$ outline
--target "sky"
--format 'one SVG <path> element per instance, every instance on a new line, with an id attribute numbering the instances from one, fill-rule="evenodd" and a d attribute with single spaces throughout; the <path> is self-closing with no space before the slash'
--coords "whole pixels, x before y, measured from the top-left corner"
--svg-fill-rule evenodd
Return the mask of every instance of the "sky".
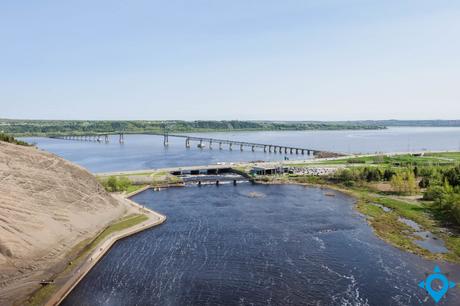
<path id="1" fill-rule="evenodd" d="M 376 119 L 460 119 L 460 1 L 404 0 L 173 0 L 119 1 L 115 0 L 17 1 L 0 0 L 0 118 L 45 119 L 252 120 L 351 120 Z"/>

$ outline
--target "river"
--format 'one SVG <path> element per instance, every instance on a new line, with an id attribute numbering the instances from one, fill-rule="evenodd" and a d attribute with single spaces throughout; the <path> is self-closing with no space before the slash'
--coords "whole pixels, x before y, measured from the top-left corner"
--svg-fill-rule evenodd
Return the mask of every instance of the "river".
<path id="1" fill-rule="evenodd" d="M 124 144 L 120 145 L 116 136 L 112 136 L 109 143 L 100 143 L 53 139 L 36 137 L 24 139 L 40 147 L 81 165 L 94 172 L 101 172 L 148 169 L 155 168 L 209 164 L 221 162 L 253 161 L 260 160 L 281 160 L 287 157 L 291 159 L 306 159 L 306 155 L 296 155 L 273 153 L 265 153 L 258 148 L 254 153 L 248 147 L 242 152 L 235 146 L 231 152 L 225 145 L 223 150 L 219 150 L 216 143 L 211 151 L 209 148 L 199 149 L 194 142 L 189 150 L 185 148 L 184 139 L 171 137 L 169 146 L 164 148 L 162 136 L 144 135 L 126 135 Z M 395 127 L 382 130 L 352 130 L 330 131 L 288 131 L 211 133 L 191 134 L 217 138 L 300 147 L 348 153 L 364 153 L 429 150 L 460 150 L 460 128 L 402 127 Z"/>
<path id="2" fill-rule="evenodd" d="M 435 263 L 394 248 L 376 237 L 362 216 L 353 209 L 353 199 L 338 192 L 294 185 L 247 185 L 195 186 L 157 191 L 149 190 L 134 197 L 135 201 L 167 215 L 168 219 L 165 224 L 121 241 L 106 255 L 64 301 L 63 305 L 298 305 L 428 305 L 435 305 L 423 290 L 416 285 L 433 271 Z M 442 271 L 452 279 L 460 279 L 460 266 L 438 263 Z M 449 290 L 441 305 L 457 305 L 460 298 L 458 290 Z"/>

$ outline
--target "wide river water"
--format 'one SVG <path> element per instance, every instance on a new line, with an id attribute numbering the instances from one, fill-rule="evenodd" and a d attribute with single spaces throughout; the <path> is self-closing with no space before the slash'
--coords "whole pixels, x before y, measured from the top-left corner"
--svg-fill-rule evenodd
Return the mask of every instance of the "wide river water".
<path id="1" fill-rule="evenodd" d="M 290 185 L 253 185 L 245 183 L 236 186 L 230 185 L 175 188 L 155 192 L 150 190 L 135 196 L 134 200 L 166 215 L 169 220 L 164 224 L 118 242 L 66 299 L 62 305 L 421 305 L 435 305 L 418 283 L 434 270 L 435 263 L 457 283 L 460 279 L 460 266 L 429 261 L 394 248 L 375 236 L 363 217 L 353 209 L 354 199 L 333 191 Z M 280 154 L 222 149 L 185 148 L 183 140 L 171 138 L 169 147 L 163 147 L 161 136 L 128 135 L 121 146 L 113 136 L 109 144 L 41 138 L 26 138 L 41 148 L 55 153 L 95 172 L 148 169 L 162 167 L 208 164 L 219 162 L 284 159 L 285 154 Z M 356 153 L 432 150 L 460 150 L 460 128 L 390 128 L 385 130 L 363 131 L 242 132 L 236 133 L 207 133 L 202 136 Z M 460 293 L 458 287 L 450 290 L 447 295 L 438 305 L 459 305 Z M 290 158 L 306 158 L 306 156 L 286 155 Z"/>
<path id="2" fill-rule="evenodd" d="M 246 185 L 195 186 L 157 191 L 149 190 L 134 197 L 135 201 L 167 215 L 168 219 L 165 224 L 120 241 L 95 267 L 64 301 L 64 305 L 312 305 L 435 305 L 423 290 L 416 285 L 434 270 L 435 263 L 394 248 L 376 237 L 362 216 L 353 209 L 354 200 L 338 192 L 294 185 Z M 460 280 L 460 266 L 438 263 L 443 273 L 448 273 L 450 279 Z M 440 305 L 458 305 L 460 295 L 457 289 L 451 289 Z"/>
<path id="3" fill-rule="evenodd" d="M 242 153 L 236 145 L 231 152 L 226 145 L 223 150 L 218 150 L 218 145 L 214 144 L 213 149 L 199 149 L 193 141 L 191 149 L 186 149 L 183 138 L 170 138 L 170 145 L 164 148 L 162 136 L 144 135 L 125 135 L 125 144 L 119 145 L 117 137 L 112 136 L 109 143 L 86 142 L 43 138 L 24 138 L 29 142 L 36 143 L 38 147 L 57 154 L 67 159 L 75 162 L 94 172 L 103 172 L 125 170 L 135 170 L 165 167 L 200 165 L 221 162 L 253 161 L 258 160 L 281 160 L 285 157 L 292 159 L 306 159 L 307 155 L 296 155 L 273 153 L 264 153 L 261 149 L 251 152 L 250 148 L 245 148 Z M 402 127 L 379 130 L 303 131 L 257 132 L 209 133 L 198 134 L 207 137 L 300 147 L 348 153 L 364 153 L 431 150 L 460 150 L 460 128 L 442 128 Z"/>

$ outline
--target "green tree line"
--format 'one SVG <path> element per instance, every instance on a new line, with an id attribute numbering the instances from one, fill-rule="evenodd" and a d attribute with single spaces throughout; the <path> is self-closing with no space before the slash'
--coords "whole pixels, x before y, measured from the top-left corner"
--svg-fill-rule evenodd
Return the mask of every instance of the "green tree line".
<path id="1" fill-rule="evenodd" d="M 430 208 L 443 219 L 455 224 L 460 225 L 460 165 L 453 166 L 427 166 L 421 167 L 417 166 L 397 167 L 354 167 L 346 168 L 336 172 L 331 179 L 350 187 L 368 182 L 380 182 L 384 181 L 389 182 L 395 194 L 404 195 L 414 195 L 423 192 L 423 199 L 427 201 Z"/>
<path id="2" fill-rule="evenodd" d="M 165 127 L 170 132 L 190 132 L 254 130 L 329 130 L 352 129 L 379 129 L 385 127 L 362 123 L 346 122 L 337 123 L 333 122 L 283 122 L 261 121 L 240 121 L 236 120 L 224 121 L 181 121 L 177 120 L 165 121 L 148 121 L 144 120 L 134 121 L 88 121 L 84 120 L 80 121 L 72 120 L 16 120 L 0 119 L 0 131 L 17 136 L 47 136 L 65 134 L 72 134 L 76 135 L 88 133 L 103 133 L 118 132 L 122 131 L 126 133 L 161 133 Z"/>

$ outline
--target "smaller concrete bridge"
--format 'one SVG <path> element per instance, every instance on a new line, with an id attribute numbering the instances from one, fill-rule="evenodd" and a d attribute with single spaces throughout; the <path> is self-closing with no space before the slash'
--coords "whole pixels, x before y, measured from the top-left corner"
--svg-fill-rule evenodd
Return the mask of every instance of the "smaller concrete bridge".
<path id="1" fill-rule="evenodd" d="M 67 140 L 82 141 L 89 141 L 103 143 L 108 143 L 109 141 L 109 136 L 112 135 L 116 135 L 118 136 L 118 140 L 120 144 L 124 143 L 124 135 L 123 131 L 118 133 L 95 133 L 80 135 L 60 135 L 50 136 L 50 138 Z"/>

